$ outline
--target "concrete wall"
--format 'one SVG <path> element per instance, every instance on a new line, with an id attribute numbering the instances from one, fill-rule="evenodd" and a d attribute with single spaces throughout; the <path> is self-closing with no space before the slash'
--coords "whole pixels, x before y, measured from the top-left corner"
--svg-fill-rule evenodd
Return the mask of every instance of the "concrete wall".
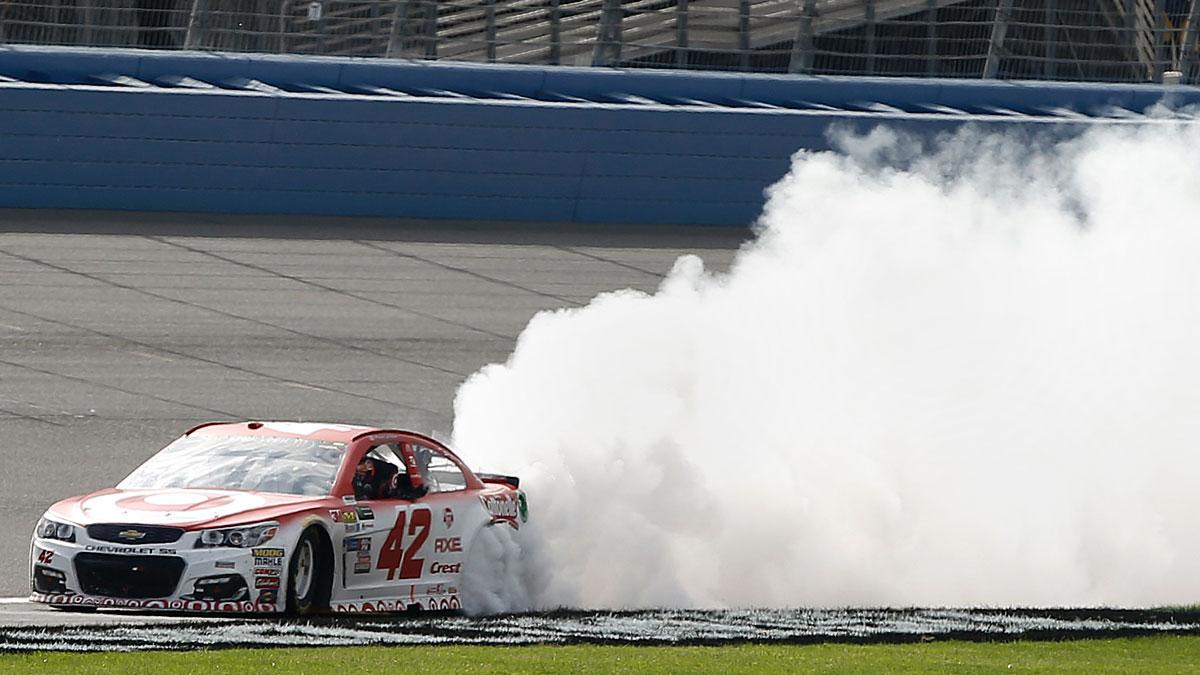
<path id="1" fill-rule="evenodd" d="M 762 190 L 787 172 L 789 157 L 800 148 L 825 149 L 827 129 L 834 124 L 863 129 L 882 123 L 930 134 L 971 123 L 1007 128 L 1079 128 L 1130 115 L 1162 99 L 1165 90 L 1152 86 L 1049 85 L 911 80 L 872 80 L 442 64 L 323 58 L 233 56 L 125 51 L 10 48 L 1 50 L 0 115 L 0 206 L 598 222 L 689 224 L 748 224 L 762 206 Z M 1175 88 L 1171 95 L 1177 105 L 1200 101 L 1200 89 Z"/>

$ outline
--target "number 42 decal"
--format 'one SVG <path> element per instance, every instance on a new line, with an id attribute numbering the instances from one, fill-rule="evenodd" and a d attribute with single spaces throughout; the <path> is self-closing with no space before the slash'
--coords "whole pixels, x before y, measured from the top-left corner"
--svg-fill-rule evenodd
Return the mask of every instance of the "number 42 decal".
<path id="1" fill-rule="evenodd" d="M 411 513 L 411 519 L 407 523 L 407 534 L 405 533 L 406 519 L 409 511 L 398 511 L 396 523 L 389 534 L 380 552 L 377 568 L 388 572 L 387 579 L 393 581 L 399 568 L 399 579 L 413 579 L 422 577 L 424 562 L 424 558 L 414 558 L 414 554 L 419 552 L 428 537 L 431 524 L 431 513 L 429 509 L 413 509 Z M 409 538 L 409 546 L 404 545 L 405 538 Z"/>

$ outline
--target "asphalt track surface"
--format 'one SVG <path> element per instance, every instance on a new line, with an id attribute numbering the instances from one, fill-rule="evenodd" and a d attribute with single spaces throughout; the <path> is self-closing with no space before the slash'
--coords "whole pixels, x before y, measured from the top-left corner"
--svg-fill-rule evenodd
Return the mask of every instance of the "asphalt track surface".
<path id="1" fill-rule="evenodd" d="M 750 236 L 749 229 L 604 227 L 318 218 L 268 218 L 105 212 L 0 210 L 0 559 L 0 598 L 28 594 L 27 550 L 33 526 L 48 505 L 61 498 L 112 485 L 159 448 L 199 421 L 242 419 L 334 421 L 395 426 L 446 436 L 451 429 L 453 392 L 469 375 L 488 363 L 506 360 L 526 322 L 539 310 L 582 306 L 598 293 L 627 287 L 653 291 L 681 253 L 696 253 L 715 269 L 726 269 L 738 246 Z M 61 614 L 32 613 L 37 621 L 62 622 Z M 1 617 L 21 608 L 8 602 Z"/>
<path id="2" fill-rule="evenodd" d="M 937 638 L 992 639 L 1089 637 L 1162 633 L 1200 634 L 1200 613 L 1105 610 L 815 610 L 572 612 L 476 619 L 454 616 L 328 618 L 311 621 L 58 611 L 25 602 L 29 533 L 45 507 L 62 497 L 112 485 L 158 448 L 192 425 L 214 419 L 278 419 L 394 425 L 444 435 L 450 430 L 453 394 L 462 381 L 481 366 L 506 359 L 526 322 L 539 310 L 581 306 L 600 292 L 629 287 L 652 292 L 681 253 L 696 253 L 713 269 L 726 269 L 749 230 L 382 221 L 365 219 L 260 218 L 96 212 L 0 212 L 0 620 L 0 650 L 208 648 L 242 646 L 475 643 L 484 644 L 556 643 L 719 644 L 731 642 L 898 641 Z"/>

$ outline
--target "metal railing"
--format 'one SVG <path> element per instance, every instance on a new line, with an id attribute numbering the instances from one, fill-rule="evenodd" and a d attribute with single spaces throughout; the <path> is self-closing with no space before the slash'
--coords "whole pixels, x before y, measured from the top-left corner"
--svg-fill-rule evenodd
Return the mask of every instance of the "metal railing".
<path id="1" fill-rule="evenodd" d="M 1200 0 L 0 0 L 0 41 L 10 43 L 188 49 L 545 64 L 712 69 L 770 72 L 1119 81 L 1160 81 L 1178 71 L 1185 82 L 1196 82 Z"/>

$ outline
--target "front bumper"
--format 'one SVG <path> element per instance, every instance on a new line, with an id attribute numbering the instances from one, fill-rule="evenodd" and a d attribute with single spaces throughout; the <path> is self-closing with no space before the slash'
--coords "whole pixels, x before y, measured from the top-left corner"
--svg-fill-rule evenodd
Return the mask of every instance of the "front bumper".
<path id="1" fill-rule="evenodd" d="M 77 527 L 75 543 L 35 537 L 32 542 L 30 563 L 31 601 L 59 606 L 83 606 L 178 611 L 256 613 L 281 611 L 286 604 L 283 598 L 286 581 L 285 551 L 273 541 L 255 549 L 196 547 L 198 532 L 186 532 L 175 542 L 137 546 L 120 545 L 90 538 L 85 528 Z"/>

